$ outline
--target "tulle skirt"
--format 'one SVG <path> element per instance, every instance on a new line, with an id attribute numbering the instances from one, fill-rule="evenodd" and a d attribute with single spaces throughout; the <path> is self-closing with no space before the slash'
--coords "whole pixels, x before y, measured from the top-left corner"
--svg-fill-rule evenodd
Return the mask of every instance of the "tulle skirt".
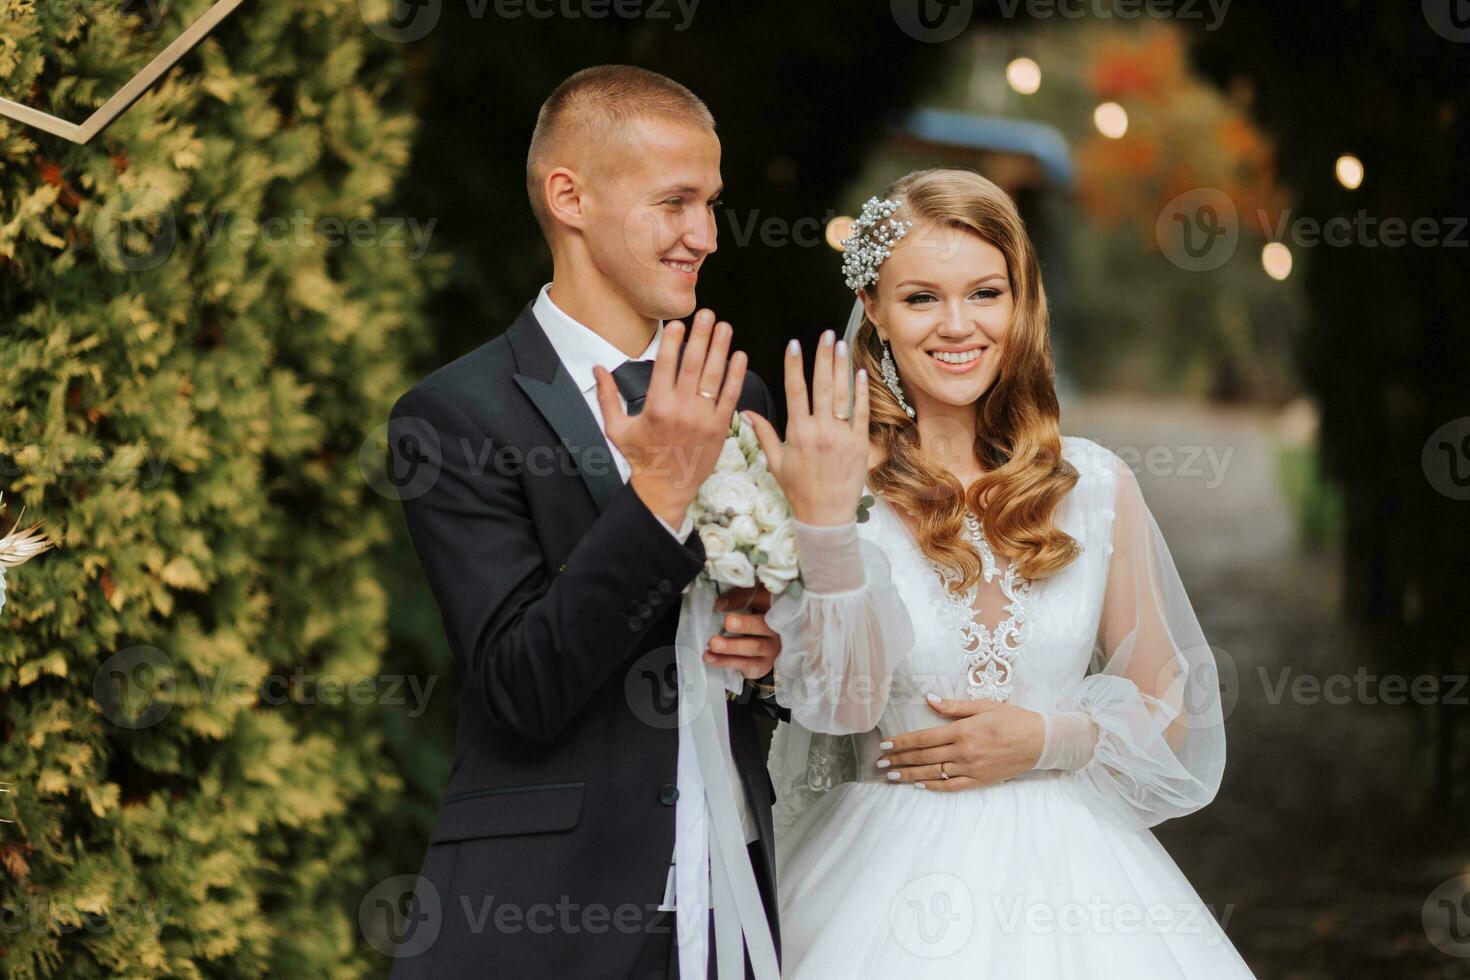
<path id="1" fill-rule="evenodd" d="M 1132 980 L 1249 978 L 1253 976 L 1220 926 L 1229 910 L 1208 908 L 1151 832 L 1126 829 L 1089 809 L 1057 771 L 1037 771 L 994 786 L 947 794 L 876 781 L 845 783 L 825 794 L 776 842 L 784 977 L 805 979 L 956 978 L 995 980 L 1114 978 Z"/>

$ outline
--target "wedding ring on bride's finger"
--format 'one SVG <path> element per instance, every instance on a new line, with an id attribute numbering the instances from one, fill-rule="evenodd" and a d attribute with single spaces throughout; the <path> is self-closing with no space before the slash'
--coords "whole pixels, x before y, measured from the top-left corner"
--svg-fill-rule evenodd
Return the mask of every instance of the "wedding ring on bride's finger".
<path id="1" fill-rule="evenodd" d="M 717 396 L 718 395 L 703 391 L 699 391 L 698 394 L 702 397 L 707 398 L 713 400 L 717 400 Z"/>
<path id="2" fill-rule="evenodd" d="M 851 420 L 851 416 L 838 413 L 834 413 L 834 418 L 837 420 L 846 422 Z"/>
<path id="3" fill-rule="evenodd" d="M 941 762 L 940 767 L 940 775 L 942 779 L 948 780 L 950 777 L 946 770 L 947 762 Z"/>

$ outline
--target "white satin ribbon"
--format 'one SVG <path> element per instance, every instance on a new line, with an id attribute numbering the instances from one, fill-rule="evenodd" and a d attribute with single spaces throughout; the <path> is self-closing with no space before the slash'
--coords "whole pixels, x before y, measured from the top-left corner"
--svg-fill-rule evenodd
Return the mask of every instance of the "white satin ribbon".
<path id="1" fill-rule="evenodd" d="M 711 637 L 719 631 L 720 618 L 715 611 L 716 590 L 712 583 L 698 579 L 683 597 L 676 639 L 676 660 L 680 676 L 678 718 L 680 729 L 691 736 L 705 803 L 703 819 L 690 822 L 698 859 L 676 863 L 676 917 L 681 975 L 692 979 L 706 975 L 708 956 L 707 908 L 714 910 L 718 978 L 722 980 L 744 980 L 744 950 L 748 950 L 756 980 L 780 980 L 774 945 L 747 848 L 734 794 L 738 789 L 729 743 L 726 692 L 743 690 L 743 678 L 735 670 L 708 667 L 701 657 Z M 680 738 L 681 773 L 688 771 L 684 764 L 686 739 Z"/>

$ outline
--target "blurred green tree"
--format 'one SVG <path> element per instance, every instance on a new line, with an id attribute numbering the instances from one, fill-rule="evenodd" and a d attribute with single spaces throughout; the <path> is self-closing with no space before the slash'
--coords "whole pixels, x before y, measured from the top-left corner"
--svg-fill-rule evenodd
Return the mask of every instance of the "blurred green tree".
<path id="1" fill-rule="evenodd" d="M 377 573 L 391 507 L 370 489 L 374 429 L 405 382 L 407 349 L 423 332 L 418 307 L 433 264 L 412 262 L 413 234 L 382 210 L 409 157 L 412 118 L 384 106 L 402 74 L 398 51 L 366 31 L 355 0 L 259 0 L 240 9 L 90 145 L 80 146 L 0 120 L 0 477 L 8 517 L 43 518 L 58 547 L 11 574 L 0 629 L 1 774 L 12 786 L 0 800 L 5 972 L 12 977 L 215 976 L 356 976 L 375 969 L 356 922 L 375 830 L 400 788 L 377 725 L 387 599 Z M 210 5 L 206 0 L 164 5 L 6 4 L 0 41 L 0 93 L 67 119 L 84 118 Z"/>

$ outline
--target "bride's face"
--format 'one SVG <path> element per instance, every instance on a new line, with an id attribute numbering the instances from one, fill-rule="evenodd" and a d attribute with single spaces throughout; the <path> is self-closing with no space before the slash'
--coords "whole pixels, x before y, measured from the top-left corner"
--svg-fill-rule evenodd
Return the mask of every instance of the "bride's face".
<path id="1" fill-rule="evenodd" d="M 970 405 L 986 392 L 997 376 L 1001 349 L 1015 308 L 1005 256 L 995 245 L 968 230 L 917 222 L 881 265 L 875 298 L 862 294 L 869 317 L 891 347 L 905 397 L 922 417 L 927 407 Z"/>

